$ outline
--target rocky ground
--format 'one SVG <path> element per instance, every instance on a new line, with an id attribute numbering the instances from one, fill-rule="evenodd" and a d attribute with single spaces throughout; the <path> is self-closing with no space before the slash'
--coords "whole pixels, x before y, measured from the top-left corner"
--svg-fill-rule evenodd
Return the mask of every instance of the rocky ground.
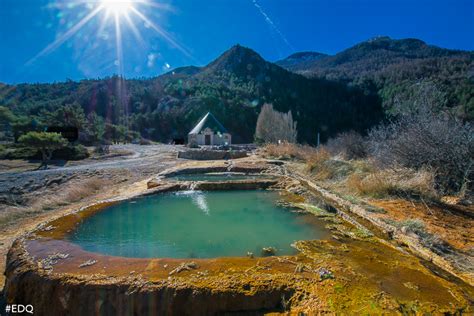
<path id="1" fill-rule="evenodd" d="M 181 146 L 161 145 L 154 145 L 144 146 L 128 144 L 111 146 L 111 154 L 103 157 L 95 157 L 80 161 L 53 164 L 47 169 L 38 170 L 39 162 L 17 161 L 3 161 L 0 165 L 0 270 L 4 271 L 5 255 L 13 240 L 22 233 L 48 218 L 64 213 L 71 209 L 86 205 L 94 200 L 107 198 L 116 194 L 117 190 L 132 190 L 141 185 L 146 186 L 145 180 L 165 169 L 180 163 L 176 156 Z M 0 288 L 3 287 L 3 273 L 0 277 Z"/>
<path id="2" fill-rule="evenodd" d="M 43 188 L 64 184 L 70 180 L 80 177 L 94 177 L 106 174 L 111 177 L 120 177 L 125 171 L 129 173 L 129 179 L 139 178 L 156 173 L 165 161 L 175 157 L 176 148 L 168 145 L 158 145 L 142 146 L 129 144 L 112 146 L 111 152 L 124 153 L 121 155 L 110 155 L 103 158 L 99 157 L 95 157 L 80 161 L 75 161 L 59 166 L 54 164 L 50 165 L 48 169 L 37 169 L 38 163 L 34 162 L 16 161 L 13 163 L 4 162 L 0 167 L 0 207 L 4 208 L 12 203 L 23 204 L 22 202 L 28 200 L 28 195 Z"/>
<path id="3" fill-rule="evenodd" d="M 469 284 L 474 285 L 474 207 L 457 204 L 449 204 L 439 201 L 424 201 L 423 199 L 405 198 L 390 196 L 382 198 L 377 198 L 351 194 L 339 180 L 333 181 L 316 180 L 306 170 L 304 163 L 296 161 L 287 161 L 285 165 L 287 172 L 308 182 L 316 194 L 331 202 L 340 210 L 345 211 L 352 217 L 361 218 L 372 231 L 381 231 L 386 239 L 407 247 L 416 255 L 429 261 L 462 279 Z"/>
<path id="4" fill-rule="evenodd" d="M 446 268 L 452 267 L 453 260 L 463 257 L 462 265 L 454 266 L 454 274 L 468 281 L 472 271 L 472 219 L 466 210 L 446 212 L 442 207 L 429 206 L 409 201 L 377 200 L 362 199 L 351 201 L 335 191 L 325 191 L 304 174 L 299 162 L 269 160 L 254 156 L 238 160 L 198 162 L 178 159 L 176 153 L 182 147 L 163 145 L 149 146 L 125 145 L 112 148 L 124 154 L 95 159 L 90 159 L 61 166 L 53 166 L 47 170 L 27 170 L 36 167 L 23 162 L 11 170 L 0 169 L 0 239 L 0 270 L 4 270 L 6 252 L 14 239 L 26 231 L 30 231 L 40 223 L 92 204 L 97 201 L 117 197 L 127 198 L 147 191 L 147 187 L 160 188 L 163 174 L 170 175 L 189 169 L 193 170 L 274 172 L 285 176 L 279 188 L 286 194 L 289 205 L 297 206 L 327 219 L 328 213 L 310 205 L 315 205 L 314 196 L 330 204 L 318 205 L 326 209 L 333 205 L 338 208 L 337 217 L 333 214 L 327 220 L 334 231 L 331 241 L 302 242 L 297 245 L 302 252 L 297 258 L 267 258 L 263 267 L 251 258 L 240 258 L 238 262 L 228 262 L 228 266 L 215 265 L 212 261 L 199 261 L 196 268 L 186 269 L 174 279 L 169 277 L 168 265 L 178 269 L 178 262 L 130 260 L 134 272 L 143 269 L 142 275 L 167 287 L 174 288 L 178 284 L 187 291 L 198 287 L 202 289 L 204 297 L 210 288 L 223 297 L 229 292 L 228 302 L 241 306 L 242 301 L 230 299 L 237 289 L 244 299 L 248 299 L 247 292 L 254 288 L 262 289 L 262 299 L 268 298 L 268 284 L 276 284 L 278 288 L 289 288 L 294 302 L 287 302 L 294 310 L 349 311 L 369 312 L 366 308 L 370 307 L 374 313 L 378 311 L 407 312 L 415 310 L 429 312 L 451 312 L 460 308 L 471 310 L 473 302 L 473 287 L 456 279 L 452 283 L 451 276 L 432 266 L 429 259 L 436 264 L 434 255 L 447 262 Z M 397 224 L 413 218 L 423 218 L 426 231 L 439 237 L 455 249 L 446 257 L 445 253 L 427 252 L 424 257 L 419 254 L 429 248 L 417 233 Z M 390 233 L 380 237 L 371 235 L 358 221 L 347 220 L 345 212 L 355 218 L 367 219 L 362 224 L 371 223 Z M 111 287 L 129 282 L 130 266 L 123 270 L 121 262 L 117 271 L 107 270 L 107 275 L 113 274 L 119 281 L 110 283 Z M 321 279 L 320 272 L 328 270 L 336 278 Z M 142 288 L 155 294 L 157 289 L 145 282 Z M 438 245 L 440 241 L 423 232 L 423 236 Z M 73 278 L 89 278 L 82 269 Z M 281 300 L 282 293 L 275 291 L 275 302 Z M 77 288 L 79 296 L 83 291 L 81 280 Z M 61 273 L 62 263 L 54 267 Z M 20 261 L 22 251 L 17 247 Z M 91 268 L 91 276 L 98 272 Z M 62 282 L 60 273 L 57 281 Z M 71 260 L 79 260 L 73 255 Z M 97 258 L 101 262 L 107 258 Z M 420 262 L 419 257 L 427 259 Z M 73 262 L 75 268 L 79 262 Z"/>
<path id="5" fill-rule="evenodd" d="M 90 306 L 98 306 L 100 312 L 114 314 L 125 305 L 133 314 L 146 314 L 151 308 L 158 313 L 177 315 L 206 315 L 226 312 L 255 313 L 283 311 L 310 313 L 315 312 L 334 314 L 451 314 L 472 312 L 474 288 L 436 267 L 427 260 L 421 260 L 410 251 L 417 241 L 409 241 L 408 247 L 398 244 L 395 232 L 392 238 L 379 236 L 375 229 L 368 230 L 354 213 L 362 214 L 362 208 L 337 197 L 291 171 L 286 162 L 268 160 L 254 156 L 247 158 L 228 161 L 187 161 L 167 169 L 151 179 L 125 186 L 113 193 L 115 197 L 123 198 L 172 190 L 187 190 L 188 181 L 178 182 L 165 177 L 183 173 L 224 171 L 257 172 L 279 176 L 270 189 L 280 191 L 281 203 L 294 212 L 308 212 L 324 221 L 330 233 L 329 239 L 300 241 L 293 244 L 301 252 L 294 256 L 241 257 L 204 259 L 138 258 L 122 258 L 87 252 L 61 239 L 78 221 L 99 211 L 112 201 L 100 203 L 49 222 L 38 228 L 31 234 L 17 241 L 10 252 L 7 270 L 7 301 L 17 299 L 32 302 L 41 315 L 45 313 L 83 315 L 92 313 Z M 231 189 L 237 189 L 250 180 L 230 180 L 225 183 Z M 208 182 L 214 186 L 208 190 L 221 189 L 224 184 Z M 88 301 L 90 305 L 75 302 Z M 98 301 L 96 294 L 103 293 Z"/>

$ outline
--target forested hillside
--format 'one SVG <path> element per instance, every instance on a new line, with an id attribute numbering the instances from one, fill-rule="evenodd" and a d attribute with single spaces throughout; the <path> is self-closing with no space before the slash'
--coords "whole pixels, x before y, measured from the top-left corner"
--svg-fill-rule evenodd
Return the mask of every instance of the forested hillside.
<path id="1" fill-rule="evenodd" d="M 252 50 L 236 45 L 205 67 L 183 67 L 156 78 L 124 80 L 118 77 L 48 84 L 24 84 L 13 86 L 3 84 L 0 88 L 0 104 L 9 109 L 16 118 L 10 125 L 12 130 L 17 136 L 27 130 L 40 129 L 48 125 L 75 125 L 85 134 L 84 139 L 91 141 L 96 138 L 97 129 L 103 129 L 105 139 L 127 141 L 141 137 L 159 141 L 168 141 L 174 138 L 184 138 L 195 123 L 208 111 L 212 111 L 233 135 L 235 142 L 253 142 L 257 117 L 263 103 L 272 103 L 277 110 L 286 112 L 291 110 L 298 125 L 298 137 L 300 142 L 315 143 L 317 131 L 321 133 L 323 139 L 345 130 L 365 131 L 383 118 L 380 100 L 377 95 L 365 92 L 357 87 L 348 87 L 344 84 L 322 79 L 312 79 L 293 73 L 266 61 Z"/>
<path id="2" fill-rule="evenodd" d="M 298 63 L 294 54 L 283 60 L 276 62 L 281 66 L 311 78 L 322 78 L 344 82 L 361 88 L 365 90 L 378 93 L 383 102 L 385 113 L 396 115 L 413 109 L 425 102 L 437 109 L 448 109 L 461 118 L 469 120 L 474 119 L 474 52 L 451 50 L 429 45 L 419 39 L 407 39 L 395 40 L 388 37 L 378 37 L 356 45 L 332 56 L 327 55 L 311 60 L 302 57 Z"/>

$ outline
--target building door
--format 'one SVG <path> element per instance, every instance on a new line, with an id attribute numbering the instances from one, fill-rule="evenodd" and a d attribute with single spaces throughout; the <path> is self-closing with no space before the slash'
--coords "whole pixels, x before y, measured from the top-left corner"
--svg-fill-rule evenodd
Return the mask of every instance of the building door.
<path id="1" fill-rule="evenodd" d="M 206 136 L 205 134 L 205 145 L 211 145 L 211 135 L 207 134 Z"/>

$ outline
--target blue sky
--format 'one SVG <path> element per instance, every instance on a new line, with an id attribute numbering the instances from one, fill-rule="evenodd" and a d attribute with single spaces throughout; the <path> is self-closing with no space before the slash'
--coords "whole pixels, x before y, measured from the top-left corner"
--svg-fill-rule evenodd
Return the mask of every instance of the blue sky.
<path id="1" fill-rule="evenodd" d="M 212 0 L 147 0 L 160 5 L 131 4 L 146 20 L 125 7 L 136 32 L 131 28 L 124 14 L 108 9 L 103 9 L 87 22 L 75 33 L 70 29 L 101 5 L 101 0 L 0 0 L 0 82 L 12 83 L 27 82 L 49 82 L 101 77 L 121 73 L 128 78 L 156 76 L 175 67 L 187 65 L 205 65 L 236 43 L 253 48 L 267 60 L 275 61 L 297 51 L 316 51 L 333 54 L 366 39 L 379 35 L 387 35 L 393 38 L 419 38 L 430 44 L 455 49 L 474 50 L 474 0 L 419 0 Z M 110 12 L 108 20 L 100 27 L 106 12 Z M 122 37 L 117 39 L 116 20 Z M 69 35 L 65 41 L 60 40 L 62 34 Z M 158 34 L 163 29 L 167 35 Z"/>

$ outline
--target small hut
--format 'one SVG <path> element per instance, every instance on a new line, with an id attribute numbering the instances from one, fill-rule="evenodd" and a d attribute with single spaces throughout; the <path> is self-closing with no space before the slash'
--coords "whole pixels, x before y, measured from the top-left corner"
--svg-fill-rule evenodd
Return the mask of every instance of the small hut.
<path id="1" fill-rule="evenodd" d="M 199 122 L 188 134 L 188 143 L 190 146 L 199 145 L 231 145 L 231 136 L 224 126 L 218 121 L 212 113 L 208 112 Z"/>

